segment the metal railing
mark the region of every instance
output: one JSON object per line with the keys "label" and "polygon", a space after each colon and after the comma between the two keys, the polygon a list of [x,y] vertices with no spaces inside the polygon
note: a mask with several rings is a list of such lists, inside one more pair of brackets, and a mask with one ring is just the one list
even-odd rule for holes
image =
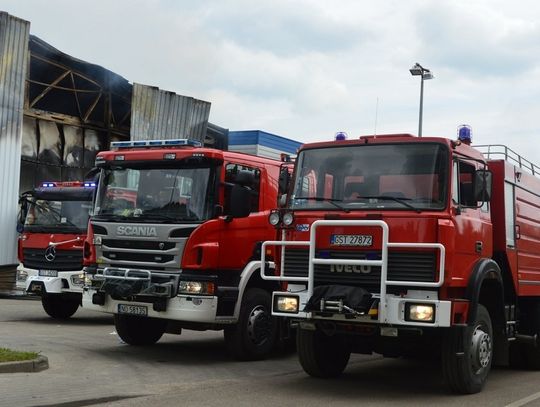
{"label": "metal railing", "polygon": [[[387,286],[439,287],[443,285],[444,281],[445,247],[439,243],[393,243],[388,241],[389,228],[386,222],[377,220],[317,220],[311,226],[310,241],[267,241],[262,244],[261,255],[261,277],[266,280],[275,281],[300,282],[307,283],[307,297],[312,298],[314,289],[315,265],[329,265],[336,264],[340,265],[377,266],[381,267],[379,311],[379,321],[384,323],[388,320],[386,315],[387,293]],[[377,227],[382,228],[381,260],[354,259],[325,259],[316,257],[316,230],[321,227],[334,226],[342,227],[346,226]],[[439,250],[439,273],[437,281],[433,282],[401,281],[388,280],[388,247],[399,248],[434,248]],[[281,267],[279,276],[270,276],[265,274],[266,246],[309,246],[308,267],[308,277],[284,276],[284,267]]]}
{"label": "metal railing", "polygon": [[531,174],[536,176],[540,176],[540,166],[537,165],[526,159],[511,149],[504,145],[498,144],[493,144],[491,145],[474,145],[473,147],[477,149],[484,155],[486,159],[493,159],[502,158],[506,161],[515,165],[522,169],[526,170]]}

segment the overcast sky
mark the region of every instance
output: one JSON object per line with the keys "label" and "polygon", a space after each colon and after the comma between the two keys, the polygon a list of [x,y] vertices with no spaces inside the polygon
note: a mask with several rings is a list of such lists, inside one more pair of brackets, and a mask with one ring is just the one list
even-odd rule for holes
{"label": "overcast sky", "polygon": [[210,122],[234,130],[259,129],[304,142],[332,139],[336,131],[346,131],[350,138],[366,134],[418,133],[420,78],[411,76],[409,70],[416,61],[433,71],[435,78],[425,82],[423,134],[455,138],[457,126],[464,123],[472,126],[474,143],[479,144],[503,143],[540,165],[540,5],[539,1],[461,0],[330,1],[316,0],[292,1],[270,0],[229,1],[101,0],[2,0],[1,9],[31,22],[31,32],[63,52],[114,71],[130,81],[151,85],[211,102]]}

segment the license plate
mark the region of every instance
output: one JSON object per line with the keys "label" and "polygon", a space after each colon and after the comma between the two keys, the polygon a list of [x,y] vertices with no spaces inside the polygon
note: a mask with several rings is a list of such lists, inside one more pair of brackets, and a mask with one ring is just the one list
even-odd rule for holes
{"label": "license plate", "polygon": [[126,314],[142,316],[147,316],[148,314],[148,310],[146,306],[135,305],[125,304],[118,304],[118,313],[121,314]]}
{"label": "license plate", "polygon": [[57,277],[58,275],[58,271],[56,270],[39,270],[39,276],[48,277]]}
{"label": "license plate", "polygon": [[373,242],[373,239],[371,235],[331,235],[330,244],[336,246],[371,246]]}

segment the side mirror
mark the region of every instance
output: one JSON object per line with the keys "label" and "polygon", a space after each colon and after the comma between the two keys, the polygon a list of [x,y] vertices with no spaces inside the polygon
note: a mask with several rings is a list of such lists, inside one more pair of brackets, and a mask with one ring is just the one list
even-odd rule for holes
{"label": "side mirror", "polygon": [[230,210],[229,214],[231,218],[241,218],[246,217],[250,214],[251,208],[251,203],[252,199],[251,190],[245,187],[235,183],[232,187],[230,195],[230,204],[229,206]]}
{"label": "side mirror", "polygon": [[281,195],[285,194],[288,190],[291,177],[290,173],[287,167],[282,166],[280,170],[279,178],[278,183],[278,196]]}
{"label": "side mirror", "polygon": [[489,202],[491,200],[492,192],[492,172],[488,170],[478,170],[475,172],[474,183],[474,197],[475,201],[485,202]]}

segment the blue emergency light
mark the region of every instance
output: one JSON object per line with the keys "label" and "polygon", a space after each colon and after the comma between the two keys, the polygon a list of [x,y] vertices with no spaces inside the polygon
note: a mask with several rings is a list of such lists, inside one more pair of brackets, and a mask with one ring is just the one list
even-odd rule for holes
{"label": "blue emergency light", "polygon": [[94,182],[84,182],[83,186],[86,188],[94,188],[96,187],[96,183]]}
{"label": "blue emergency light", "polygon": [[472,128],[468,125],[463,124],[465,125],[462,125],[458,126],[458,140],[470,144],[472,141]]}
{"label": "blue emergency light", "polygon": [[347,133],[343,132],[337,132],[335,135],[335,141],[343,141],[347,139]]}
{"label": "blue emergency light", "polygon": [[53,187],[55,187],[55,184],[51,182],[44,182],[40,185],[44,188]]}
{"label": "blue emergency light", "polygon": [[145,140],[131,141],[111,142],[111,148],[114,149],[135,148],[142,147],[172,147],[183,146],[198,147],[202,147],[202,143],[198,141],[189,139],[171,139],[169,140]]}

